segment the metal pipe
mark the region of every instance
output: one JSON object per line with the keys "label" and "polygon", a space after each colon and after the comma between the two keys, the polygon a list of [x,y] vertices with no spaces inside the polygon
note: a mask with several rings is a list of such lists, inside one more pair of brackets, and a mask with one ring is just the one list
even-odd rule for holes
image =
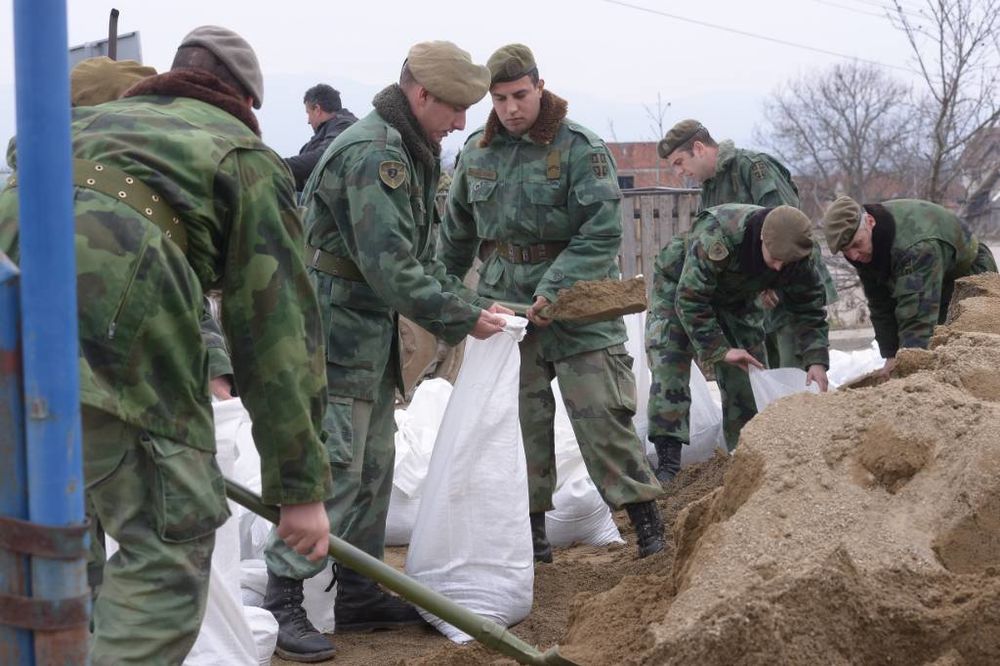
{"label": "metal pipe", "polygon": [[[71,168],[70,115],[66,0],[14,0],[14,15],[20,251],[25,427],[27,455],[29,521],[59,527],[84,524],[84,514],[78,367],[78,338]],[[76,598],[87,595],[85,559],[57,560],[33,557],[31,586],[33,598],[53,600]],[[86,663],[88,628],[85,622],[67,629],[35,632],[35,659],[37,663]]]}
{"label": "metal pipe", "polygon": [[[28,520],[28,500],[22,401],[19,290],[19,272],[17,267],[0,251],[0,462],[0,516]],[[0,595],[30,596],[30,562],[28,557],[0,548]],[[30,631],[0,624],[0,663],[15,666],[26,666],[33,663],[32,635]]]}

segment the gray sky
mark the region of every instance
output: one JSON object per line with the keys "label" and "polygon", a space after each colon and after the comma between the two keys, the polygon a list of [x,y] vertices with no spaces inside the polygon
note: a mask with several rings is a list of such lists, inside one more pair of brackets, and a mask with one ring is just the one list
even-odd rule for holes
{"label": "gray sky", "polygon": [[[664,125],[689,116],[700,118],[718,138],[732,137],[738,144],[753,145],[752,129],[761,122],[761,100],[788,79],[818,73],[845,58],[775,43],[669,17],[663,13],[904,68],[913,65],[907,43],[885,18],[884,8],[892,0],[702,0],[698,2],[631,0],[627,3],[653,11],[644,11],[605,0],[507,0],[501,4],[447,0],[390,0],[352,2],[173,0],[169,2],[68,0],[68,45],[105,38],[110,7],[120,9],[119,32],[140,31],[144,63],[163,71],[168,68],[179,40],[196,25],[219,24],[241,33],[255,49],[264,71],[264,104],[259,114],[265,140],[283,155],[294,154],[311,135],[300,100],[306,87],[325,81],[341,91],[344,105],[360,117],[370,110],[373,94],[395,79],[410,44],[431,39],[449,39],[470,52],[474,60],[484,63],[494,49],[506,43],[521,42],[531,46],[548,89],[569,100],[570,116],[610,140],[629,141],[653,140],[655,133],[643,105],[655,107],[658,93],[669,106]],[[0,0],[0,141],[15,134],[13,0]],[[487,100],[469,110],[467,131],[448,137],[445,150],[456,151],[469,131],[483,123],[490,107]],[[908,82],[916,81],[912,74],[892,68],[889,72]],[[921,0],[902,0],[903,6],[917,11]]]}

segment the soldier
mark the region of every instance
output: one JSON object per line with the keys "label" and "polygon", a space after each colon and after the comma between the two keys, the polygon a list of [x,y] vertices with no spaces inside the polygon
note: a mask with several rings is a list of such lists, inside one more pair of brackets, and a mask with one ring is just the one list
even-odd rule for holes
{"label": "soldier", "polygon": [[[376,558],[382,557],[394,458],[394,390],[401,387],[396,320],[400,313],[452,345],[470,335],[482,339],[499,332],[505,323],[496,305],[489,306],[457,280],[449,277],[435,255],[434,223],[439,217],[434,202],[440,170],[440,142],[450,131],[464,129],[466,109],[484,96],[489,83],[487,68],[472,63],[469,54],[449,42],[424,42],[411,47],[398,81],[378,93],[373,101],[374,111],[339,135],[323,155],[306,186],[307,263],[321,300],[327,339],[327,376],[331,395],[324,421],[336,493],[327,504],[329,518],[338,535]],[[279,622],[278,653],[289,660],[316,661],[333,650],[310,623],[301,607],[303,580],[320,572],[322,564],[311,563],[272,538],[267,551],[268,581],[265,604]],[[416,610],[353,570],[337,565],[336,630],[369,630],[422,622]]]}
{"label": "soldier", "polygon": [[647,321],[647,345],[653,376],[651,391],[660,396],[656,411],[650,410],[650,439],[676,442],[678,447],[689,442],[690,364],[695,356],[702,365],[714,366],[723,401],[725,438],[729,451],[736,447],[741,427],[757,413],[747,374],[749,366],[762,368],[764,333],[757,298],[765,290],[774,289],[782,293],[803,351],[807,372],[807,384],[815,381],[824,392],[827,388],[828,334],[823,292],[814,263],[810,220],[800,211],[789,206],[770,208],[740,204],[726,204],[701,211],[688,235],[676,236],[656,257],[652,299]]}
{"label": "soldier", "polygon": [[876,337],[882,356],[887,359],[882,372],[887,378],[895,363],[896,352],[903,347],[926,348],[936,324],[944,323],[956,278],[998,270],[990,249],[969,231],[955,214],[936,204],[927,201],[903,199],[861,205],[849,197],[841,195],[829,208],[824,217],[824,230],[831,253],[841,252],[857,271],[867,300]]}
{"label": "soldier", "polygon": [[[318,559],[326,552],[328,526],[322,503],[332,489],[320,434],[325,392],[320,315],[301,257],[302,236],[291,179],[279,156],[262,144],[253,111],[262,103],[262,78],[253,49],[238,35],[224,28],[204,25],[184,37],[169,73],[149,77],[132,86],[121,100],[73,110],[73,140],[84,463],[88,508],[121,547],[108,561],[93,612],[94,636],[90,655],[94,664],[181,663],[195,640],[204,611],[215,528],[228,516],[215,450],[206,350],[199,330],[204,288],[217,287],[223,291],[223,326],[231,344],[236,382],[251,415],[261,458],[264,501],[281,505],[280,534],[299,552]],[[0,251],[18,256],[17,192],[11,187],[0,195]]]}
{"label": "soldier", "polygon": [[358,119],[348,110],[343,108],[339,91],[327,84],[317,84],[306,91],[303,99],[308,123],[314,131],[314,136],[300,150],[298,155],[284,159],[294,175],[297,190],[301,191],[326,148],[336,137]]}
{"label": "soldier", "polygon": [[560,291],[577,281],[620,277],[615,261],[621,237],[620,198],[614,163],[603,141],[592,132],[566,118],[567,102],[543,88],[532,52],[525,45],[511,44],[496,51],[489,60],[493,109],[485,126],[472,134],[464,146],[449,195],[442,231],[442,258],[451,274],[461,279],[471,267],[477,248],[484,261],[477,290],[485,298],[532,303],[527,315],[535,328],[522,340],[519,409],[528,468],[530,510],[535,560],[552,562],[551,548],[545,533],[544,512],[552,509],[552,495],[555,487],[554,428],[555,402],[549,383],[557,376],[570,420],[592,478],[606,502],[616,509],[625,508],[637,532],[640,558],[663,549],[663,527],[655,499],[661,492],[631,422],[635,409],[635,388],[623,319],[584,325],[550,321],[538,314]]}
{"label": "soldier", "polygon": [[[788,170],[771,155],[737,148],[729,139],[717,144],[706,128],[697,120],[687,119],[677,123],[657,145],[658,155],[680,174],[701,182],[701,210],[728,203],[750,204],[767,207],[785,205],[799,207],[798,192]],[[760,303],[766,310],[764,316],[766,357],[769,367],[799,367],[805,369],[804,360],[791,318],[779,294],[772,289],[762,293]],[[656,448],[658,457],[657,476],[662,483],[671,480],[680,469],[681,443],[675,440],[649,437]],[[818,243],[814,243],[814,263],[823,281],[828,305],[838,298],[832,280],[822,260],[821,249]],[[653,418],[664,405],[665,397],[659,387],[652,386],[648,414]],[[656,359],[650,355],[649,362],[654,375]],[[647,318],[647,346],[651,342],[648,335],[649,320]]]}

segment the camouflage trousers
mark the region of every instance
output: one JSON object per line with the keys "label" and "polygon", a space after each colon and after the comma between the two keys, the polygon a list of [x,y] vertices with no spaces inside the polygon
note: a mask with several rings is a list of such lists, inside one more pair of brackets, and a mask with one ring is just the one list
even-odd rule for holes
{"label": "camouflage trousers", "polygon": [[[326,444],[331,465],[333,496],[325,502],[332,533],[376,558],[382,559],[384,552],[385,530],[395,457],[394,430],[395,383],[390,372],[382,377],[375,402],[331,395],[324,418],[323,427],[327,434]],[[330,563],[329,557],[314,563],[290,549],[273,530],[268,539],[265,555],[268,570],[276,575],[303,580],[318,574]]]}
{"label": "camouflage trousers", "polygon": [[[652,377],[648,406],[649,438],[667,437],[690,444],[689,417],[691,403],[690,374],[694,351],[688,336],[673,308],[651,308],[646,323],[646,351]],[[718,362],[714,368],[722,399],[723,427],[727,448],[731,451],[736,447],[741,429],[757,412],[747,372],[726,362]],[[744,348],[761,361],[765,358],[763,329],[746,325],[737,317],[724,312],[715,311],[726,339],[732,347]],[[660,292],[667,296],[666,302],[672,303],[674,292],[668,283]]]}
{"label": "camouflage trousers", "polygon": [[553,362],[543,360],[538,334],[529,334],[520,344],[521,362],[519,394],[519,414],[527,463],[530,513],[543,512],[553,509],[552,496],[556,486],[556,470],[554,446],[555,399],[551,389],[551,380],[557,377],[560,391],[589,474],[605,502],[617,510],[625,505],[654,499],[662,493],[632,423],[636,408],[635,385],[631,359],[623,344],[575,355]]}
{"label": "camouflage trousers", "polygon": [[793,325],[785,325],[774,331],[766,333],[765,338],[766,356],[767,354],[766,365],[770,368],[790,367],[803,369],[803,358]]}
{"label": "camouflage trousers", "polygon": [[108,414],[83,407],[84,466],[88,512],[120,546],[104,565],[103,579],[94,604],[92,618],[94,630],[90,658],[94,666],[117,664],[180,664],[195,642],[205,609],[215,530],[228,516],[221,474],[213,453],[197,450],[187,445],[147,433]]}

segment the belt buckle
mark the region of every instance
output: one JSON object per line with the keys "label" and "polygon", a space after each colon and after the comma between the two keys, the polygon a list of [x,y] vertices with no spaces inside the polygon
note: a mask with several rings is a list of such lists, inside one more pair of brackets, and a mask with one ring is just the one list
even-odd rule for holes
{"label": "belt buckle", "polygon": [[312,268],[317,268],[319,260],[321,256],[322,250],[317,248],[314,253],[309,265]]}

